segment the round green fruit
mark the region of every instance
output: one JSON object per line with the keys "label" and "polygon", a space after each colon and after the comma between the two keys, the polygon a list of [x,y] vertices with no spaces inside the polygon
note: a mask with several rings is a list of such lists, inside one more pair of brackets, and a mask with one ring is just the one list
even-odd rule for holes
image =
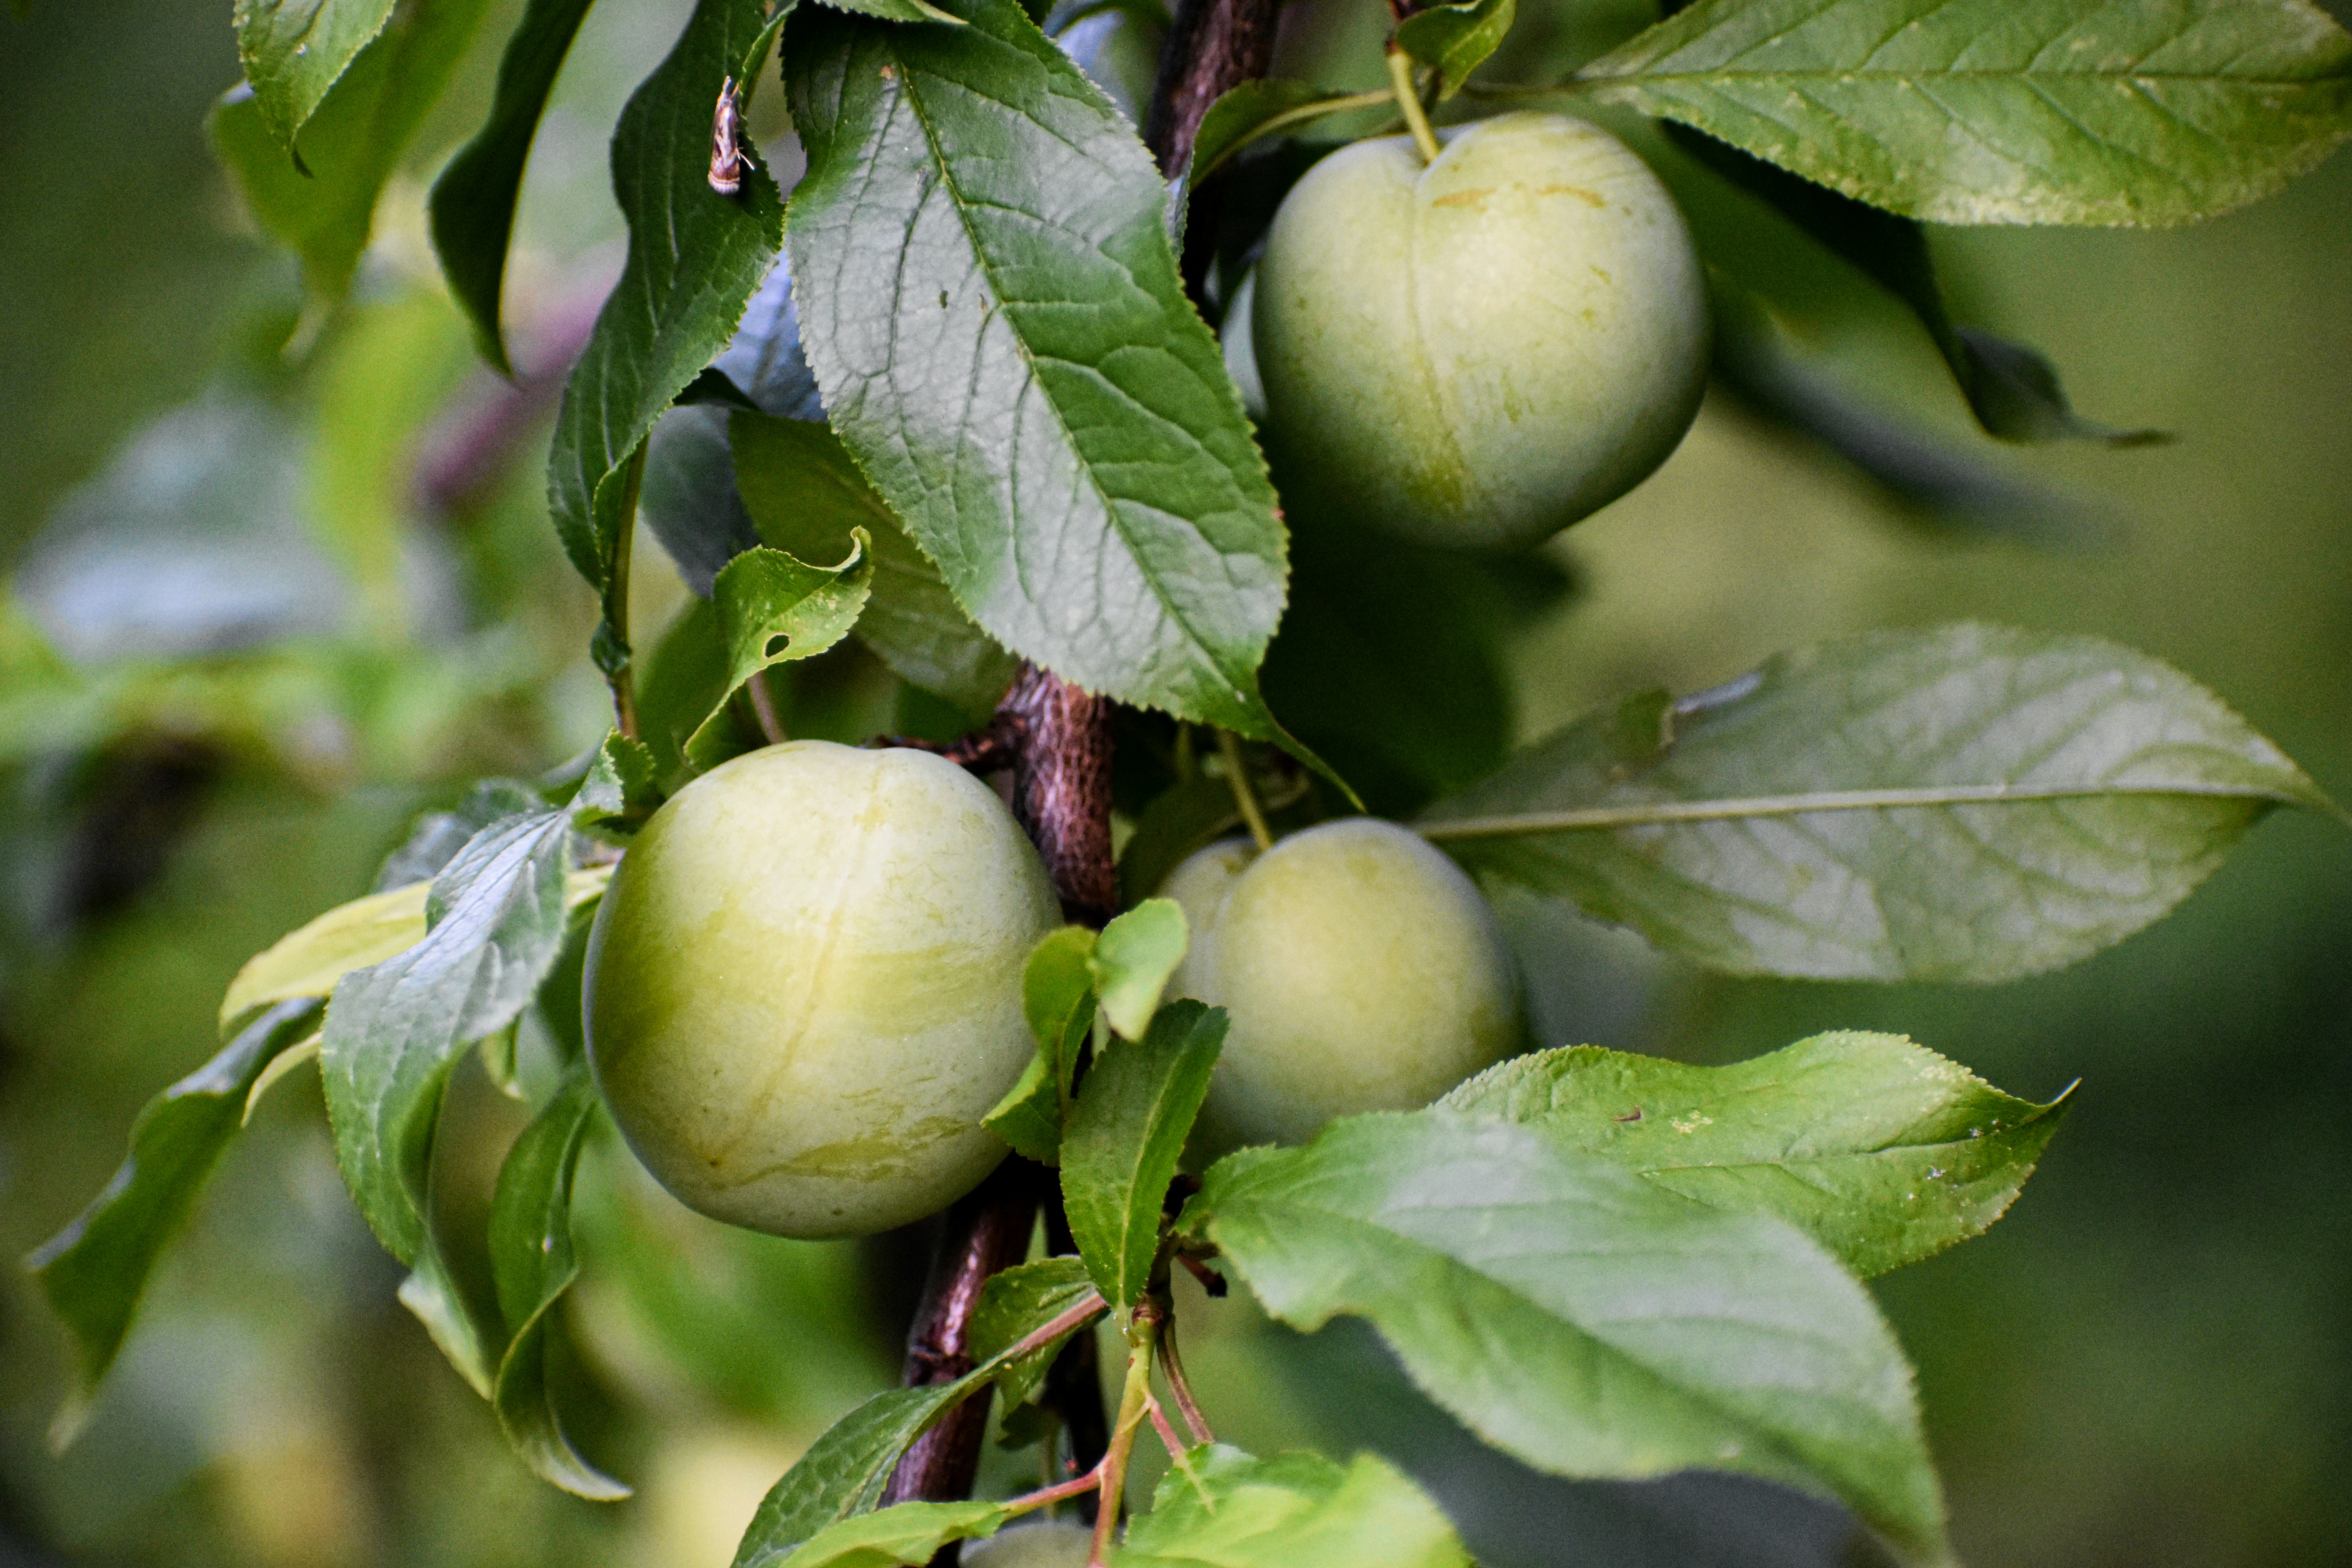
{"label": "round green fruit", "polygon": [[965,1543],[961,1560],[965,1568],[1083,1568],[1090,1553],[1092,1531],[1081,1525],[1065,1521],[1014,1526],[983,1541]]}
{"label": "round green fruit", "polygon": [[1467,876],[1418,836],[1388,822],[1357,817],[1293,834],[1260,856],[1240,841],[1210,846],[1182,863],[1160,889],[1184,908],[1192,942],[1169,991],[1227,1008],[1230,1027],[1204,1107],[1194,1152],[1207,1158],[1247,1143],[1304,1142],[1334,1116],[1423,1107],[1459,1081],[1522,1047],[1524,1028],[1515,970],[1491,910]]}
{"label": "round green fruit", "polygon": [[784,1237],[866,1235],[918,1219],[969,1192],[1007,1152],[979,1120],[1013,1084],[1034,1049],[1022,1009],[1021,977],[1029,948],[1057,922],[1057,902],[1034,850],[996,795],[960,768],[929,754],[798,741],[739,757],[688,785],[646,822],[616,870],[593,929],[587,955],[586,1020],[590,1062],[617,1123],[644,1164],[682,1202],[712,1217]]}
{"label": "round green fruit", "polygon": [[1253,299],[1253,340],[1286,492],[1313,508],[1431,544],[1497,549],[1528,548],[1625,493],[1663,463],[1692,424],[1705,384],[1709,329],[1702,271],[1684,220],[1665,188],[1636,155],[1602,130],[1561,115],[1515,112],[1452,132],[1441,156],[1426,166],[1407,137],[1360,142],[1319,162],[1286,197],[1271,229]]}

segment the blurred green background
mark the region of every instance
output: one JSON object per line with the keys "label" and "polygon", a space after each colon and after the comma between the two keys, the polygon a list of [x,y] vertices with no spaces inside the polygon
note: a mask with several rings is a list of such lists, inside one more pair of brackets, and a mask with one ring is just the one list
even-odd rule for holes
{"label": "blurred green background", "polygon": [[[210,1055],[221,989],[251,952],[367,885],[408,818],[484,773],[539,773],[603,732],[603,689],[583,657],[593,605],[556,550],[539,497],[548,402],[506,393],[477,366],[423,242],[424,183],[484,110],[494,52],[479,51],[387,196],[353,301],[333,316],[305,314],[293,266],[255,238],[204,145],[204,112],[237,74],[224,0],[37,2],[0,23],[0,564],[12,574],[0,640],[0,1254],[16,1258],[65,1224],[112,1171],[139,1104]],[[1990,1236],[1876,1287],[1915,1360],[1964,1556],[1989,1564],[2338,1564],[2352,1552],[2352,837],[2324,820],[2278,816],[2168,921],[2073,971],[1988,991],[1723,981],[1653,956],[1628,936],[1514,906],[1545,1037],[1713,1060],[1745,1057],[1832,1026],[1905,1031],[2023,1095],[2084,1082],[2041,1174]],[[2179,232],[1939,231],[1934,244],[1959,317],[2043,348],[2090,417],[2176,433],[2165,447],[1995,449],[1978,437],[1918,330],[1835,268],[1780,316],[1805,363],[2044,501],[1971,519],[1928,514],[1720,395],[1664,472],[1554,546],[1578,590],[1513,644],[1518,728],[1531,737],[1627,689],[1709,685],[1788,646],[1865,628],[1973,616],[2109,637],[2164,658],[2220,692],[2342,800],[2352,792],[2352,158],[2338,157],[2279,198]],[[829,1418],[890,1378],[919,1237],[815,1247],[734,1235],[683,1214],[607,1138],[583,1167],[584,1283],[572,1305],[593,1455],[639,1487],[627,1504],[589,1506],[532,1482],[392,1294],[397,1274],[347,1205],[309,1074],[267,1100],[156,1288],[86,1433],[60,1455],[45,1439],[72,1366],[67,1341],[19,1269],[0,1285],[0,1563],[721,1565],[759,1494]],[[1417,1402],[1361,1338],[1276,1334],[1240,1304],[1186,1299],[1195,1367],[1234,1437],[1383,1447],[1433,1485],[1491,1565],[1832,1562],[1843,1531],[1829,1510],[1739,1482],[1568,1488],[1494,1462]],[[605,0],[575,50],[532,161],[510,298],[525,359],[592,308],[618,265],[603,143],[616,108],[680,23],[678,0]],[[1505,67],[1531,80],[1641,23],[1641,3],[1527,5]],[[1301,0],[1286,24],[1291,69],[1376,81],[1380,7]],[[522,1112],[478,1079],[460,1082],[449,1187],[465,1202]],[[685,590],[646,570],[635,624],[658,625]],[[782,132],[772,88],[754,104],[754,131]]]}

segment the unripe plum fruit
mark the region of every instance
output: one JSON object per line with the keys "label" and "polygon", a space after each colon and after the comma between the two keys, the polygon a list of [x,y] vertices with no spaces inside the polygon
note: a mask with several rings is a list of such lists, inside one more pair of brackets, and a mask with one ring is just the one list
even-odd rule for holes
{"label": "unripe plum fruit", "polygon": [[1451,132],[1442,155],[1425,166],[1410,138],[1361,141],[1322,160],[1289,192],[1272,226],[1252,301],[1254,344],[1267,402],[1267,430],[1294,501],[1431,544],[1499,549],[1530,547],[1625,493],[1660,466],[1691,426],[1705,385],[1709,328],[1702,270],[1683,217],[1664,186],[1638,157],[1605,131],[1560,114],[1510,113]]}
{"label": "unripe plum fruit", "polygon": [[959,766],[914,750],[863,750],[804,740],[735,758],[686,786],[645,824],[614,874],[592,931],[587,957],[586,1018],[589,1056],[599,1085],[632,1149],[670,1193],[706,1215],[781,1236],[813,1237],[870,1234],[927,1215],[971,1190],[1007,1152],[979,1120],[1014,1083],[1034,1049],[1022,1010],[1021,978],[1028,951],[1058,921],[1057,902],[1035,851],[998,797]]}
{"label": "unripe plum fruit", "polygon": [[1231,1025],[1200,1121],[1194,1154],[1209,1158],[1246,1143],[1304,1142],[1334,1116],[1423,1107],[1465,1078],[1521,1048],[1525,1032],[1515,969],[1493,914],[1475,885],[1451,860],[1413,833],[1387,822],[1360,817],[1325,824],[1286,837],[1261,856],[1242,841],[1213,845],[1182,862],[1160,889],[1185,909],[1192,944],[1168,991],[1227,1008]]}
{"label": "unripe plum fruit", "polygon": [[965,1568],[1083,1568],[1090,1552],[1092,1531],[1087,1528],[1066,1520],[1011,1527],[986,1540],[965,1543],[961,1560]]}

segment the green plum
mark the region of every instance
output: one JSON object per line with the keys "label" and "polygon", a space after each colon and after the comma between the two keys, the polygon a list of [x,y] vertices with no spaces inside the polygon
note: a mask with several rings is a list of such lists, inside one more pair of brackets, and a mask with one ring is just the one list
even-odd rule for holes
{"label": "green plum", "polygon": [[1493,914],[1474,884],[1453,862],[1413,833],[1388,822],[1357,817],[1323,825],[1286,837],[1261,855],[1241,840],[1211,846],[1182,862],[1160,889],[1184,908],[1192,942],[1168,991],[1226,1007],[1231,1025],[1201,1119],[1193,1153],[1208,1158],[1246,1143],[1304,1142],[1334,1116],[1420,1107],[1523,1046],[1525,1029],[1515,968]]}
{"label": "green plum", "polygon": [[1270,439],[1291,502],[1431,544],[1506,550],[1532,546],[1630,490],[1669,456],[1695,419],[1706,380],[1709,331],[1703,273],[1685,222],[1668,192],[1641,159],[1601,129],[1559,114],[1511,113],[1450,132],[1442,154],[1425,166],[1410,138],[1361,141],[1321,161],[1288,194],[1272,226],[1251,303],[1255,366],[1263,380]]}
{"label": "green plum", "polygon": [[599,1085],[632,1149],[672,1194],[706,1215],[783,1237],[819,1237],[874,1233],[928,1215],[971,1190],[1007,1152],[979,1120],[1014,1083],[1034,1049],[1022,1010],[1021,978],[1029,948],[1058,921],[1056,899],[1035,851],[998,797],[961,768],[927,753],[796,741],[737,758],[686,786],[645,825],[616,870],[592,931],[587,958],[586,1019],[589,1055]]}
{"label": "green plum", "polygon": [[964,1544],[961,1560],[965,1568],[1083,1568],[1090,1551],[1092,1531],[1087,1527],[1067,1521],[1013,1525],[992,1538]]}

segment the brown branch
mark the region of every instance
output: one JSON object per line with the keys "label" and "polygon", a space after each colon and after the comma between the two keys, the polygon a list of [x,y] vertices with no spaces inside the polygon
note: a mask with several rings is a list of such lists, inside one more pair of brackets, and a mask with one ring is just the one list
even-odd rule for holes
{"label": "brown branch", "polygon": [[1199,124],[1214,100],[1242,81],[1265,76],[1271,63],[1278,16],[1278,0],[1180,0],[1161,58],[1153,96],[1145,118],[1144,137],[1163,174],[1174,175],[1189,160]]}
{"label": "brown branch", "polygon": [[[971,1371],[973,1363],[968,1344],[971,1319],[987,1279],[1025,1257],[1045,1179],[1041,1167],[1015,1156],[944,1214],[940,1241],[909,1338],[903,1383],[911,1388],[951,1383]],[[969,1495],[990,1419],[990,1400],[975,1396],[954,1408],[905,1453],[888,1483],[882,1501],[961,1499]]]}
{"label": "brown branch", "polygon": [[1118,889],[1109,825],[1112,702],[1092,696],[1045,670],[1026,664],[998,709],[997,719],[1011,741],[1013,776],[1013,810],[1038,847],[1068,920],[1100,928],[1118,911]]}

